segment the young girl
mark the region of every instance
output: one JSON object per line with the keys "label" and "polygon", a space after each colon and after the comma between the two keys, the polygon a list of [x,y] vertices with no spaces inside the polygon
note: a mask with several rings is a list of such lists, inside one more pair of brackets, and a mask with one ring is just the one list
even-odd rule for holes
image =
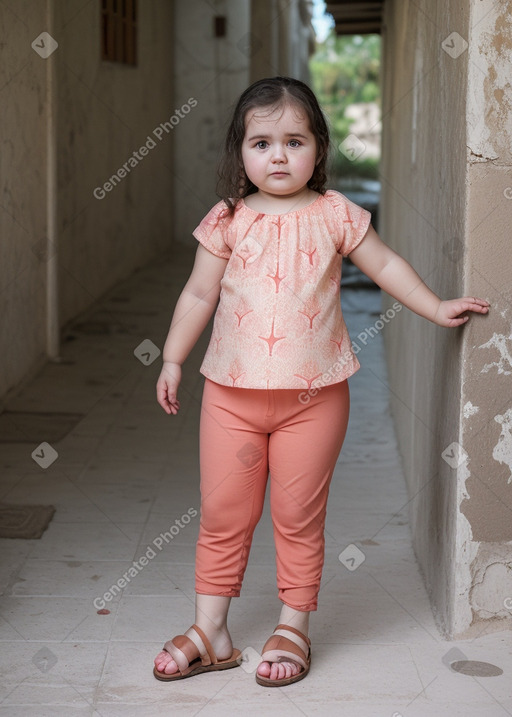
{"label": "young girl", "polygon": [[231,598],[239,596],[255,528],[261,516],[269,471],[271,483],[271,513],[275,538],[278,596],[283,604],[276,630],[264,645],[261,662],[255,673],[258,684],[277,687],[305,678],[310,666],[309,613],[316,609],[324,558],[324,529],[329,485],[346,431],[349,412],[348,379],[359,367],[341,312],[340,287],[342,257],[346,256],[381,288],[414,312],[443,327],[457,327],[468,321],[467,311],[486,314],[489,302],[471,297],[442,301],[425,284],[409,264],[380,240],[370,223],[370,214],[336,191],[325,189],[329,135],[322,112],[309,86],[291,78],[278,77],[257,81],[240,96],[229,128],[220,169],[219,201],[193,231],[198,244],[193,270],[177,302],[163,353],[163,367],[157,383],[157,400],[167,413],[176,415],[180,406],[177,395],[182,365],[210,319],[220,297],[210,342],[200,370],[205,377],[200,420],[200,526],[196,552],[196,624],[167,643],[155,659],[154,675],[168,681],[240,665],[241,654],[232,644],[226,621]]}

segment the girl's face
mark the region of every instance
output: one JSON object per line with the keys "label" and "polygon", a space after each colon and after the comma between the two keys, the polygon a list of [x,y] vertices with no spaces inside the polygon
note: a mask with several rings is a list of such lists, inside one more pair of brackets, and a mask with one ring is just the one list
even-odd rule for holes
{"label": "girl's face", "polygon": [[262,193],[284,197],[292,196],[304,190],[314,171],[317,155],[316,140],[309,127],[307,115],[296,105],[287,104],[283,107],[279,107],[272,112],[270,108],[259,108],[248,112],[245,121],[246,129],[242,147],[242,158],[246,174],[250,180]]}

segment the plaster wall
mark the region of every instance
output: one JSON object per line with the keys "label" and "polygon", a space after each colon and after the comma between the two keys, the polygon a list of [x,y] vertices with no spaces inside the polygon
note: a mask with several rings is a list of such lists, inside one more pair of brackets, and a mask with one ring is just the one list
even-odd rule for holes
{"label": "plaster wall", "polygon": [[[166,135],[103,200],[95,198],[92,191],[106,182],[144,143],[155,127],[175,113],[172,92],[172,2],[163,0],[139,4],[138,33],[138,65],[134,67],[100,60],[100,4],[76,0],[22,1],[7,0],[0,5],[0,21],[5,37],[1,69],[3,151],[0,161],[3,197],[0,222],[2,241],[0,342],[3,348],[0,396],[40,367],[47,358],[48,288],[48,262],[55,262],[57,301],[57,329],[155,254],[171,246],[172,226],[172,138]],[[55,244],[48,253],[47,167],[55,157],[57,167]],[[46,144],[48,63],[54,65],[54,81],[51,97],[56,123],[56,143],[53,150]],[[50,31],[59,47],[45,60],[30,46],[42,31]],[[50,29],[48,8],[54,18]]]}
{"label": "plaster wall", "polygon": [[[510,484],[506,490],[504,476],[498,477],[496,460],[492,454],[503,430],[502,445],[508,446],[504,378],[496,369],[481,373],[493,349],[477,349],[497,334],[507,336],[506,318],[499,313],[510,310],[510,295],[505,277],[510,275],[510,250],[505,234],[510,222],[510,204],[504,200],[504,168],[482,157],[485,166],[475,167],[467,144],[477,140],[480,148],[485,127],[490,138],[503,133],[504,112],[490,101],[493,90],[483,93],[476,86],[489,76],[490,64],[482,63],[490,38],[482,42],[483,29],[495,14],[499,27],[499,8],[486,1],[467,4],[453,0],[433,3],[421,11],[415,4],[388,1],[384,12],[382,193],[379,228],[381,236],[413,265],[425,282],[443,299],[472,294],[488,299],[493,306],[489,317],[473,316],[468,325],[457,329],[440,328],[405,309],[385,329],[392,409],[410,497],[409,513],[415,551],[440,629],[448,636],[461,637],[477,629],[479,620],[492,618],[491,601],[496,609],[497,592],[512,595],[505,555],[509,562]],[[472,531],[481,524],[493,525],[494,545],[485,544],[478,563],[479,548]],[[476,589],[486,567],[498,561],[503,569],[490,572],[501,583],[494,590]],[[501,501],[500,511],[491,518],[481,500],[485,492],[487,502]],[[471,431],[478,431],[478,415],[485,426],[478,442],[471,439]],[[476,5],[481,13],[491,13],[483,24],[475,23]],[[500,626],[510,626],[510,613],[500,610]],[[511,91],[503,80],[501,98]],[[479,414],[472,414],[468,402],[478,407]],[[491,419],[495,414],[503,417],[501,424]],[[478,617],[473,613],[478,594]],[[502,150],[510,138],[498,142]],[[384,309],[393,303],[384,298]]]}
{"label": "plaster wall", "polygon": [[311,20],[312,14],[312,3],[308,0],[251,0],[251,34],[253,41],[253,48],[251,56],[250,83],[265,77],[280,75],[290,76],[308,82],[309,76],[309,58],[315,49],[315,35]]}
{"label": "plaster wall", "polygon": [[[241,93],[253,82],[264,77],[280,75],[289,75],[308,81],[308,59],[312,48],[313,31],[309,4],[304,0],[225,0],[215,5],[177,0],[175,6],[176,45],[174,60],[176,101],[178,105],[192,95],[197,99],[197,106],[175,130],[174,194],[176,211],[174,224],[177,240],[194,246],[198,243],[190,234],[203,217],[219,199],[216,193],[218,160],[232,111]],[[214,18],[217,14],[226,18],[226,33],[224,37],[213,37]]]}
{"label": "plaster wall", "polygon": [[512,95],[510,64],[512,49],[512,28],[509,9],[489,2],[472,4],[468,78],[467,132],[467,228],[464,264],[467,292],[486,297],[493,305],[489,321],[472,323],[464,337],[464,350],[462,366],[461,433],[464,460],[460,467],[458,553],[464,556],[455,596],[455,632],[480,633],[483,624],[492,630],[512,629],[512,466],[512,250],[510,230],[512,222]]}
{"label": "plaster wall", "polygon": [[[58,151],[60,250],[61,321],[65,322],[148,259],[171,246],[172,232],[172,135],[164,132],[160,140],[152,132],[175,113],[172,79],[172,44],[173,28],[172,1],[138,2],[138,61],[135,67],[100,60],[100,15],[98,3],[61,2],[56,4],[56,28],[62,28],[59,32],[59,49],[62,60],[57,64],[59,145]],[[148,136],[156,143],[148,152],[103,199],[94,198],[93,191],[102,185],[147,142]]]}
{"label": "plaster wall", "polygon": [[0,395],[21,378],[45,352],[45,264],[39,260],[34,252],[44,235],[46,206],[45,193],[45,102],[46,68],[44,62],[31,48],[31,43],[44,26],[45,3],[27,2],[17,4],[18,10],[14,13],[13,2],[0,4],[0,26],[3,30],[4,45],[0,67],[0,98],[2,109],[0,113],[2,148],[0,155],[0,180],[2,187],[2,198],[0,212],[0,314],[0,344],[2,348],[2,370],[0,374]]}
{"label": "plaster wall", "polygon": [[[173,63],[174,67],[175,101],[177,106],[193,95],[197,103],[186,119],[174,129],[175,155],[173,191],[175,204],[174,228],[176,240],[195,247],[197,242],[191,233],[203,217],[219,199],[215,192],[219,154],[234,103],[249,83],[249,68],[251,55],[250,24],[250,5],[248,1],[226,0],[215,8],[212,4],[175,0],[176,43]],[[214,37],[214,18],[217,14],[226,17],[226,36]]]}

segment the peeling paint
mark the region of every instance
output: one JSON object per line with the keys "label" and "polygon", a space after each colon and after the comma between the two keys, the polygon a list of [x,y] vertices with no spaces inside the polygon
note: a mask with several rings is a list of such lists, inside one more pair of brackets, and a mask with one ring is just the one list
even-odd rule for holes
{"label": "peeling paint", "polygon": [[499,361],[485,364],[480,373],[487,373],[494,365],[498,369],[497,373],[499,374],[510,375],[512,371],[504,369],[506,364],[512,369],[512,357],[510,349],[506,342],[512,342],[512,332],[508,337],[503,334],[495,333],[493,335],[489,341],[479,346],[478,348],[496,348],[500,355]]}
{"label": "peeling paint", "polygon": [[512,481],[512,408],[509,408],[504,415],[495,415],[494,420],[501,425],[501,433],[497,443],[493,450],[492,456],[498,463],[508,465],[510,471],[510,475],[507,481],[509,485]]}
{"label": "peeling paint", "polygon": [[475,414],[480,410],[478,406],[474,406],[471,402],[472,401],[467,401],[463,408],[463,415],[465,419],[467,419],[471,416]]}
{"label": "peeling paint", "polygon": [[511,614],[504,605],[504,598],[512,595],[512,569],[509,563],[505,561],[501,562],[496,561],[486,566],[481,575],[481,579],[474,585],[471,591],[471,601],[473,609],[480,619],[488,619],[493,617],[508,618]]}
{"label": "peeling paint", "polygon": [[499,158],[497,154],[486,156],[481,153],[478,153],[472,150],[472,148],[468,145],[466,145],[469,151],[469,155],[468,160],[469,158],[470,163],[485,162],[491,161],[495,160]]}
{"label": "peeling paint", "polygon": [[459,557],[454,563],[456,588],[455,592],[454,619],[453,630],[455,634],[463,632],[472,621],[473,617],[470,595],[473,578],[471,566],[477,555],[480,543],[473,540],[471,524],[462,510],[462,503],[470,498],[466,485],[471,476],[468,466],[468,459],[457,468],[457,522],[455,554]]}
{"label": "peeling paint", "polygon": [[510,63],[509,59],[512,46],[512,25],[509,18],[509,11],[504,4],[482,1],[472,4],[472,34],[468,50],[469,60],[468,67],[469,81],[468,104],[468,145],[473,153],[470,162],[487,161],[506,166],[510,161],[510,114],[512,110],[512,86],[510,80]]}

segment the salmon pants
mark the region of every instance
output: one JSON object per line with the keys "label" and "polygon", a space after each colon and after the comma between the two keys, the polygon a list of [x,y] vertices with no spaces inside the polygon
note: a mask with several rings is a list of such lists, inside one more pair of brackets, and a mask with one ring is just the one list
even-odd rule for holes
{"label": "salmon pants", "polygon": [[276,552],[277,584],[279,600],[297,610],[306,611],[317,610],[325,547],[324,532],[327,500],[331,478],[347,430],[349,411],[349,391],[347,380],[320,389],[314,396],[301,389],[251,389],[223,386],[205,378],[200,419],[200,480],[201,502],[199,535],[196,550],[196,592],[202,594],[239,597],[254,532],[262,514],[268,476],[270,471],[270,503]]}

